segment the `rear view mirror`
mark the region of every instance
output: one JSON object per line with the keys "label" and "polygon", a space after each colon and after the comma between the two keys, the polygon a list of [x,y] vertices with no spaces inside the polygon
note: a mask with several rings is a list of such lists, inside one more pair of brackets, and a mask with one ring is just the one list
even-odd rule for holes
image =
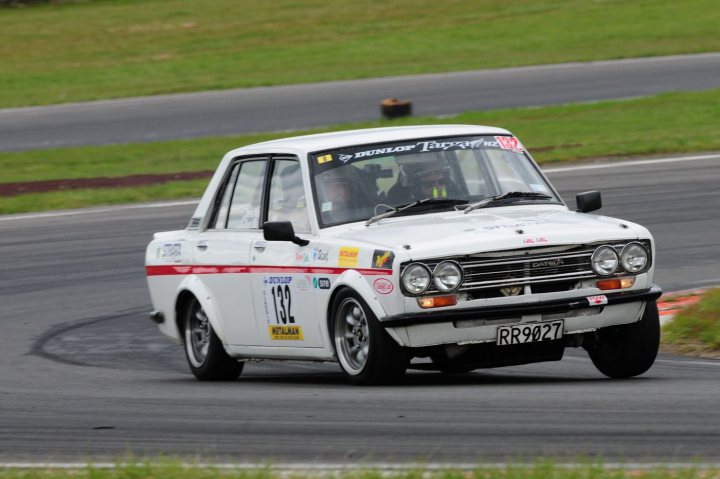
{"label": "rear view mirror", "polygon": [[576,195],[576,199],[577,209],[576,211],[586,213],[600,209],[602,205],[601,195],[599,191],[589,191],[587,192],[583,192]]}

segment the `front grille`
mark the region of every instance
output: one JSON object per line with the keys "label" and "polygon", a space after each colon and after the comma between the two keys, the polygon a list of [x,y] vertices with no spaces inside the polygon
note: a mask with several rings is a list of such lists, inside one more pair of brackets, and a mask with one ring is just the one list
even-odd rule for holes
{"label": "front grille", "polygon": [[[572,290],[577,288],[580,281],[597,277],[591,266],[590,259],[596,248],[602,244],[610,244],[619,252],[626,243],[605,242],[591,245],[571,245],[539,247],[483,253],[468,256],[421,261],[432,270],[442,261],[450,259],[459,263],[463,267],[464,279],[458,292],[469,294],[469,299],[491,298],[512,295],[534,294]],[[434,294],[438,293],[433,284],[425,294]],[[650,251],[649,242],[645,248]],[[622,273],[620,269],[617,274]]]}

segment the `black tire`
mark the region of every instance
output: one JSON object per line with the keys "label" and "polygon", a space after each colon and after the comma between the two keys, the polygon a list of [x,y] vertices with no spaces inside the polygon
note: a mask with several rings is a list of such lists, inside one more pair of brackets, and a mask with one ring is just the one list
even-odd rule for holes
{"label": "black tire", "polygon": [[185,311],[183,322],[185,354],[191,370],[197,379],[203,381],[228,381],[236,379],[242,372],[244,364],[230,357],[225,350],[222,343],[215,333],[206,315],[197,299],[193,298]]}
{"label": "black tire", "polygon": [[656,358],[659,347],[660,335],[660,327],[658,310],[655,301],[647,303],[641,320],[632,324],[602,329],[599,333],[599,341],[596,346],[588,350],[592,362],[601,373],[612,378],[627,378],[640,375],[647,371],[653,364]]}
{"label": "black tire", "polygon": [[333,303],[330,324],[336,355],[341,368],[350,382],[357,385],[382,385],[395,383],[405,375],[410,359],[409,354],[392,339],[379,323],[372,311],[358,294],[350,290],[346,290],[337,295]]}

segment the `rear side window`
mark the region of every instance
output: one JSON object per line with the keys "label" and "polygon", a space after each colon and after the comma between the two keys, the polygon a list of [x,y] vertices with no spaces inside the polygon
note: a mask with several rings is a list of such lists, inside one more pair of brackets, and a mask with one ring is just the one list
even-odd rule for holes
{"label": "rear side window", "polygon": [[217,212],[211,226],[214,229],[256,229],[260,227],[260,222],[263,182],[267,161],[263,160],[246,160],[235,165],[229,176],[217,208]]}

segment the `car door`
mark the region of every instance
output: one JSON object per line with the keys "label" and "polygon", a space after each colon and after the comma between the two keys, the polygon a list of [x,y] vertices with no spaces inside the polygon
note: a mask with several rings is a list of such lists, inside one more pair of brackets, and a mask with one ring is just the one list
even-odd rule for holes
{"label": "car door", "polygon": [[255,314],[250,281],[250,246],[263,235],[260,225],[262,197],[267,161],[266,156],[240,159],[232,164],[218,195],[206,229],[199,235],[194,250],[194,263],[203,269],[198,269],[199,276],[211,293],[226,343],[238,346],[256,346],[261,344],[254,318]]}
{"label": "car door", "polygon": [[[327,250],[313,245],[300,246],[291,242],[257,240],[252,244],[252,286],[254,294],[259,335],[263,345],[302,348],[322,347],[321,322],[325,316],[317,308],[313,283],[313,272],[316,267],[328,266],[329,255]],[[267,207],[267,221],[291,221],[297,235],[312,240],[307,204],[312,202],[307,201],[299,160],[294,157],[275,157],[272,161]]]}

